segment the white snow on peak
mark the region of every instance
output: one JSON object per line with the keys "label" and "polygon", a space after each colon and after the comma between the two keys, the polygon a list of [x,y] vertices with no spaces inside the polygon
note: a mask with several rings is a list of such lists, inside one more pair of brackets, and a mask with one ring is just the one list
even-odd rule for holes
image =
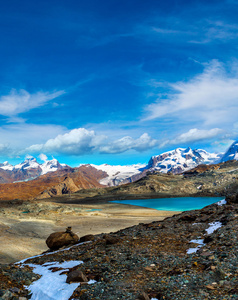
{"label": "white snow on peak", "polygon": [[185,171],[195,167],[199,164],[206,164],[213,163],[217,162],[220,158],[220,154],[208,153],[207,151],[200,149],[193,150],[189,147],[187,148],[178,148],[174,150],[166,152],[156,156],[152,157],[149,162],[147,168],[150,169],[162,172],[163,173],[167,173],[171,171],[175,173],[181,173]]}
{"label": "white snow on peak", "polygon": [[223,162],[231,160],[238,160],[238,143],[237,141],[233,143],[229,148],[226,153],[225,153],[221,159],[221,162]]}
{"label": "white snow on peak", "polygon": [[14,168],[15,167],[8,163],[10,162],[7,161],[3,162],[5,163],[0,164],[0,168],[5,169],[3,170],[8,170],[12,171]]}
{"label": "white snow on peak", "polygon": [[25,161],[21,163],[14,166],[15,169],[22,169],[37,168],[39,167],[39,163],[37,162],[35,158],[32,157],[25,160]]}
{"label": "white snow on peak", "polygon": [[1,164],[0,163],[0,168],[5,170],[9,170],[11,171],[16,170],[20,170],[20,169],[24,170],[33,169],[37,169],[41,170],[40,176],[41,175],[43,175],[49,172],[53,172],[56,171],[61,168],[68,166],[65,164],[61,164],[55,159],[54,158],[51,160],[46,161],[42,164],[38,163],[36,159],[34,157],[30,157],[26,159],[25,160],[25,161],[14,166],[13,166],[7,162],[7,161]]}
{"label": "white snow on peak", "polygon": [[57,160],[55,159],[51,159],[53,160],[45,161],[41,166],[42,171],[41,175],[43,175],[49,172],[53,172],[58,170],[59,166],[59,164]]}
{"label": "white snow on peak", "polygon": [[113,165],[103,164],[101,165],[90,165],[93,167],[99,170],[106,172],[108,175],[107,177],[100,180],[100,184],[111,186],[114,186],[119,184],[126,179],[134,175],[141,173],[142,169],[145,168],[146,164],[141,164],[127,165],[121,166],[123,165]]}

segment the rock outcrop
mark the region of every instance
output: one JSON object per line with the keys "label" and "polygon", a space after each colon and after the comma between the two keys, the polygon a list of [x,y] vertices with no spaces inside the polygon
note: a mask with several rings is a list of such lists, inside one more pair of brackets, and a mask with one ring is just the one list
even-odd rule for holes
{"label": "rock outcrop", "polygon": [[63,181],[60,183],[54,186],[49,188],[45,191],[40,194],[37,198],[40,199],[48,198],[56,196],[61,196],[67,194],[73,193],[79,190],[79,189],[74,182],[70,177],[65,177]]}
{"label": "rock outcrop", "polygon": [[53,233],[47,238],[46,243],[50,250],[57,250],[65,246],[73,245],[79,242],[79,238],[76,234],[72,232],[71,227],[68,227],[65,232],[57,232]]}

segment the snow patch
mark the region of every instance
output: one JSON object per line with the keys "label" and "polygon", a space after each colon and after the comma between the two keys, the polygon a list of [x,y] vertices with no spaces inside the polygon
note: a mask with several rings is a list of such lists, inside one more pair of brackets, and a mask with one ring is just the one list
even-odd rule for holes
{"label": "snow patch", "polygon": [[216,204],[219,206],[225,205],[227,202],[224,198],[223,200],[218,201]]}
{"label": "snow patch", "polygon": [[194,248],[190,248],[187,250],[187,254],[189,254],[196,253],[201,247],[205,245],[204,243],[204,239],[194,239],[196,240],[191,240],[190,243],[194,243],[199,245],[198,246]]}
{"label": "snow patch", "polygon": [[219,222],[215,222],[209,223],[210,227],[206,229],[206,231],[208,235],[213,233],[215,231],[222,226],[222,223],[218,221]]}
{"label": "snow patch", "polygon": [[[196,240],[191,240],[190,243],[194,243],[199,245],[195,248],[190,248],[187,250],[187,254],[189,254],[196,253],[199,249],[205,245],[204,243],[204,239],[194,239]],[[207,235],[209,235],[213,233],[215,231],[222,226],[222,223],[218,221],[216,222],[209,223],[210,226],[206,229]],[[192,224],[194,225],[197,223]],[[223,201],[222,199],[221,201]]]}
{"label": "snow patch", "polygon": [[[76,288],[81,284],[79,283],[75,283],[67,284],[66,281],[67,275],[65,274],[60,275],[61,273],[70,269],[83,263],[82,261],[66,261],[62,263],[56,262],[46,263],[42,265],[28,264],[28,266],[33,268],[33,272],[37,274],[41,275],[41,278],[31,284],[31,285],[26,288],[32,293],[31,300],[68,300],[71,296]],[[61,268],[58,271],[52,272],[51,268]],[[87,283],[90,284],[94,283],[97,281],[91,280]]]}

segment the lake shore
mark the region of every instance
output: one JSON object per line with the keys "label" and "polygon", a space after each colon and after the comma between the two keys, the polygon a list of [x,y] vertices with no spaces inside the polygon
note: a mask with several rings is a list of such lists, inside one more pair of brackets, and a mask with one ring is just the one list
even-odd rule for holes
{"label": "lake shore", "polygon": [[107,202],[96,204],[97,203],[89,204],[87,201],[82,204],[60,204],[51,202],[37,201],[26,202],[21,205],[9,205],[1,209],[0,216],[0,263],[12,263],[31,256],[39,254],[47,249],[45,242],[46,238],[53,232],[60,231],[64,231],[66,227],[71,226],[73,231],[80,237],[89,234],[96,234],[114,232],[124,228],[143,223],[149,223],[155,221],[160,221],[180,212],[166,211],[160,211],[153,209],[123,204],[119,204]]}

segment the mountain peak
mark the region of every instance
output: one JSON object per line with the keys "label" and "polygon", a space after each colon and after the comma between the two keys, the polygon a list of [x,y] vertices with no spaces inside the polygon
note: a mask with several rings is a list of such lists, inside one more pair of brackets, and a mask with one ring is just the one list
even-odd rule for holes
{"label": "mountain peak", "polygon": [[235,141],[229,148],[222,158],[221,161],[222,162],[223,162],[235,159],[236,160],[238,160],[238,141]]}

